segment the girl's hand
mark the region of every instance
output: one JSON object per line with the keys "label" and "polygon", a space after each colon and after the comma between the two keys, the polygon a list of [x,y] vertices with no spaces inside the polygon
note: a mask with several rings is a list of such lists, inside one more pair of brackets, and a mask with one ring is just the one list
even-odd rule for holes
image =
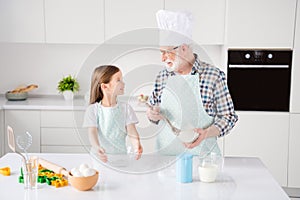
{"label": "girl's hand", "polygon": [[135,151],[136,157],[135,158],[136,160],[140,159],[143,151],[142,145],[141,147],[140,143],[138,147]]}
{"label": "girl's hand", "polygon": [[102,162],[106,163],[108,161],[107,156],[105,153],[105,149],[101,147],[96,147],[95,150],[96,148],[96,152]]}

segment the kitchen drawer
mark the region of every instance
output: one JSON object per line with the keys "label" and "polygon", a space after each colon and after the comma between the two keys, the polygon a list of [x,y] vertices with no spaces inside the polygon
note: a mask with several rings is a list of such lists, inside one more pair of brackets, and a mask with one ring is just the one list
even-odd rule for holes
{"label": "kitchen drawer", "polygon": [[41,145],[67,145],[65,146],[72,145],[80,145],[78,146],[85,145],[89,145],[88,134],[87,130],[82,128],[77,130],[78,129],[70,128],[41,128]]}
{"label": "kitchen drawer", "polygon": [[83,119],[84,115],[84,111],[41,111],[41,127],[62,127],[67,128],[78,127],[82,127]]}
{"label": "kitchen drawer", "polygon": [[[4,117],[5,126],[4,127],[10,126],[12,127],[14,131],[15,137],[16,139],[19,135],[23,135],[27,131],[31,134],[32,138],[32,143],[28,149],[27,148],[27,152],[34,153],[39,153],[40,151],[40,111],[34,110],[5,110]],[[11,151],[8,146],[7,141],[7,136],[8,135],[4,134],[4,153],[6,153],[11,152]]]}
{"label": "kitchen drawer", "polygon": [[52,146],[45,145],[41,146],[41,153],[88,153],[91,147],[85,148],[82,146]]}

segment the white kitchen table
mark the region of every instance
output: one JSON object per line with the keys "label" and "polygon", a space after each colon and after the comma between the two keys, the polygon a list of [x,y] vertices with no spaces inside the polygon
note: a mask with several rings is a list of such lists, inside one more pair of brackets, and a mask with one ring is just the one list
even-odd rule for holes
{"label": "white kitchen table", "polygon": [[[197,170],[197,158],[194,157],[193,183],[177,183],[175,173],[175,164],[166,169],[150,173],[138,174],[133,174],[123,173],[106,167],[102,165],[98,168],[100,173],[99,179],[97,184],[91,191],[79,191],[69,185],[64,187],[58,188],[44,184],[39,184],[39,188],[35,190],[23,190],[23,184],[18,183],[19,171],[21,160],[19,156],[13,153],[9,153],[0,158],[0,167],[10,166],[11,170],[11,176],[6,176],[0,175],[0,200],[20,199],[29,200],[35,200],[39,199],[44,200],[73,199],[71,200],[81,199],[79,200],[100,199],[104,200],[109,199],[147,199],[151,200],[162,199],[202,199],[206,200],[211,199],[235,199],[239,200],[244,199],[255,200],[264,199],[281,200],[289,198],[283,190],[271,175],[259,159],[255,158],[235,158],[231,157],[225,158],[225,162],[223,172],[219,174],[216,182],[212,183],[204,183],[199,181]],[[92,160],[89,154],[34,154],[64,167],[69,170],[74,167],[78,166],[82,163],[86,163],[92,166]],[[156,161],[147,161],[147,154],[141,160],[136,162],[151,164]]]}

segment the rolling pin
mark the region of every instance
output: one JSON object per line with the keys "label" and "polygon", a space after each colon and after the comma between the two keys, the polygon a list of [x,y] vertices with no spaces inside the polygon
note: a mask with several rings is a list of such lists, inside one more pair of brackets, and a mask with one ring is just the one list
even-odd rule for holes
{"label": "rolling pin", "polygon": [[45,168],[53,171],[58,174],[62,174],[67,177],[69,176],[69,173],[65,168],[58,165],[50,162],[44,159],[40,158],[39,159],[39,164],[40,164]]}

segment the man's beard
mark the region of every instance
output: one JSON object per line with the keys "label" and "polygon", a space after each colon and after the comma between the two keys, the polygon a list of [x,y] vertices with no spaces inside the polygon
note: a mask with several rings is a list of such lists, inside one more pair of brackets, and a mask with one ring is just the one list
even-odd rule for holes
{"label": "man's beard", "polygon": [[[172,72],[176,72],[180,66],[181,62],[179,57],[177,54],[174,60],[175,61],[171,61],[170,59],[167,59],[164,63],[167,70],[167,71]],[[168,63],[171,63],[172,65],[173,66],[169,66]]]}

